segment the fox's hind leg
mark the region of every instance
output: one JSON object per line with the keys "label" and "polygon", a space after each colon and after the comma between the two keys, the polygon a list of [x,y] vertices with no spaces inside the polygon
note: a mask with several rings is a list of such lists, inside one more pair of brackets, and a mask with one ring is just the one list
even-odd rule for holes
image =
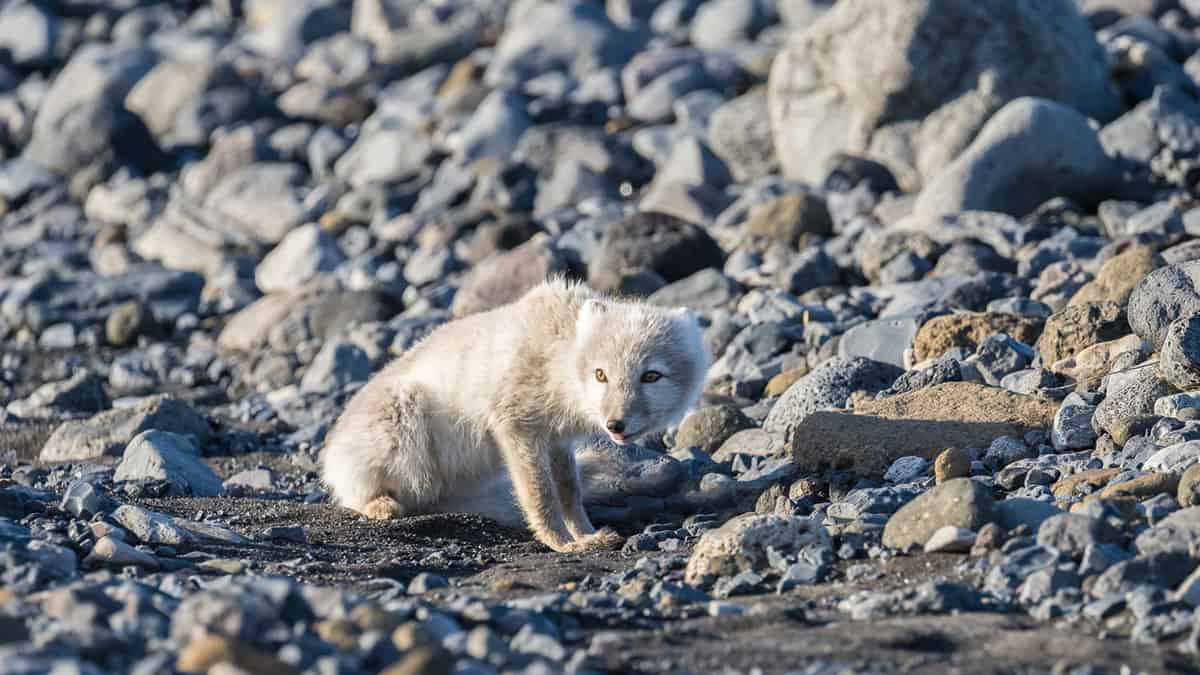
{"label": "fox's hind leg", "polygon": [[438,498],[444,481],[432,457],[424,398],[418,388],[398,383],[370,383],[353,398],[329,434],[322,457],[322,480],[339,503],[373,519],[386,519],[420,512]]}

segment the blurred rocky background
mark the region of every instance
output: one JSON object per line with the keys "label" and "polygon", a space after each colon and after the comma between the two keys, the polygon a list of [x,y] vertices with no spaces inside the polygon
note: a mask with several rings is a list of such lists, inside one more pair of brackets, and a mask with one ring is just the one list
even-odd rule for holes
{"label": "blurred rocky background", "polygon": [[[221,0],[206,2],[3,0],[0,12],[0,669],[14,673],[298,673],[801,672],[1190,672],[1200,665],[1200,3],[1195,0]],[[322,439],[344,402],[371,374],[445,321],[506,303],[552,274],[699,313],[715,360],[702,406],[666,434],[635,447],[583,446],[593,517],[628,536],[623,551],[580,558],[549,553],[524,534],[456,513],[373,523],[331,505],[316,476]]]}

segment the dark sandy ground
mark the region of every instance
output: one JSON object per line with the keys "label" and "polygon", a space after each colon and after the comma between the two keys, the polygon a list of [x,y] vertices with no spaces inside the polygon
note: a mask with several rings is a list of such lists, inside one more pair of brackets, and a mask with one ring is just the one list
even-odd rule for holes
{"label": "dark sandy ground", "polygon": [[[854,621],[835,609],[838,600],[868,586],[877,590],[906,588],[936,577],[957,579],[963,555],[921,555],[868,562],[880,575],[858,583],[839,581],[848,563],[841,563],[833,582],[778,595],[736,597],[732,600],[747,610],[737,617],[648,620],[644,626],[610,625],[598,616],[581,616],[574,639],[585,643],[598,632],[608,633],[604,658],[613,672],[719,672],[725,668],[781,673],[832,662],[851,672],[894,670],[916,673],[1008,673],[1073,672],[1078,665],[1091,665],[1090,673],[1139,673],[1200,672],[1192,658],[1165,647],[1132,644],[1118,626],[1101,627],[1040,625],[1024,616],[985,612]],[[415,517],[376,523],[334,506],[277,500],[221,497],[143,500],[146,506],[187,519],[208,519],[229,526],[255,542],[247,544],[203,544],[198,549],[220,558],[248,561],[250,572],[288,575],[309,583],[367,588],[380,576],[406,582],[420,572],[434,572],[450,579],[450,587],[432,592],[447,597],[457,594],[505,599],[572,590],[582,581],[630,567],[635,558],[616,552],[592,556],[568,556],[549,552],[522,532],[509,530],[483,518],[456,514]],[[269,527],[298,525],[304,528],[307,542],[263,540],[261,533]]]}

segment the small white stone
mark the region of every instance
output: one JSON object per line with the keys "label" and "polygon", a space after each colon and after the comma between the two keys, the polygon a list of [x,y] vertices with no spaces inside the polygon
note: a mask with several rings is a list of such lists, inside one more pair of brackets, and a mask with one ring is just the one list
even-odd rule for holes
{"label": "small white stone", "polygon": [[92,560],[120,566],[133,565],[154,569],[160,567],[156,557],[137,549],[122,541],[110,536],[106,536],[96,541],[90,556]]}
{"label": "small white stone", "polygon": [[744,608],[737,604],[729,602],[715,600],[709,602],[707,606],[708,615],[713,617],[732,616],[740,615],[744,612]]}
{"label": "small white stone", "polygon": [[969,552],[975,541],[977,533],[968,529],[947,525],[934,532],[925,545],[924,551],[928,553],[940,552],[953,553]]}
{"label": "small white stone", "polygon": [[141,541],[147,543],[154,544],[177,545],[191,541],[195,538],[191,533],[178,526],[172,518],[166,514],[150,511],[131,505],[122,505],[113,512],[113,519]]}

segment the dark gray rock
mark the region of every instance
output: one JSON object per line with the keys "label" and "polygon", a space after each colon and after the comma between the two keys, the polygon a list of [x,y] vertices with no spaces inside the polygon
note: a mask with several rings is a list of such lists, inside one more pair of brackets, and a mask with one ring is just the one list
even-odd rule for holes
{"label": "dark gray rock", "polygon": [[1012,496],[997,502],[995,508],[997,522],[1006,529],[1012,529],[1022,525],[1035,532],[1048,519],[1062,513],[1053,503],[1029,498]]}
{"label": "dark gray rock", "polygon": [[166,431],[150,430],[140,434],[129,443],[114,474],[114,481],[163,480],[178,486],[184,493],[205,497],[216,496],[222,492],[222,485],[218,476],[198,458],[199,452],[192,440],[184,436]]}
{"label": "dark gray rock", "polygon": [[329,393],[340,389],[351,383],[367,381],[372,371],[371,359],[360,347],[348,341],[336,340],[326,343],[308,367],[300,383],[301,392]]}
{"label": "dark gray rock", "polygon": [[526,112],[527,101],[524,97],[510,91],[496,90],[484,99],[464,126],[452,137],[450,144],[459,159],[468,163],[487,158],[506,159],[517,149],[521,136],[532,124]]}
{"label": "dark gray rock", "polygon": [[1168,552],[1177,552],[1191,555],[1200,550],[1200,507],[1189,507],[1178,511],[1140,533],[1135,540],[1136,549],[1140,554],[1149,555]]}
{"label": "dark gray rock", "polygon": [[1097,439],[1097,434],[1091,422],[1097,406],[1087,404],[1078,394],[1072,394],[1065,398],[1056,414],[1051,432],[1051,440],[1056,450],[1061,451],[1084,449],[1093,447]]}
{"label": "dark gray rock", "polygon": [[764,431],[790,436],[792,430],[809,414],[818,410],[832,408],[843,408],[852,393],[859,390],[875,393],[890,386],[903,371],[894,365],[862,358],[846,359],[836,358],[828,361],[794,383],[773,406],[763,425]]}
{"label": "dark gray rock", "polygon": [[[915,316],[893,317],[864,322],[849,329],[840,338],[838,344],[838,356],[844,359],[862,357],[890,364],[901,368],[905,367],[905,352],[911,347],[923,317]],[[904,374],[911,379],[920,376],[916,374]]]}
{"label": "dark gray rock", "polygon": [[668,282],[678,281],[706,268],[721,269],[725,256],[720,246],[700,227],[668,215],[646,213],[632,216],[609,226],[605,230],[595,257],[588,264],[588,282],[592,287],[602,291],[614,291],[620,287],[620,275],[640,271],[652,271]]}
{"label": "dark gray rock", "polygon": [[702,310],[712,310],[730,306],[741,295],[741,288],[737,282],[714,269],[704,269],[678,281],[669,284],[652,293],[648,299],[650,303],[668,307],[686,307]]}
{"label": "dark gray rock", "polygon": [[1104,545],[1121,544],[1121,534],[1104,519],[1075,513],[1062,513],[1046,519],[1037,530],[1037,542],[1043,546],[1061,551],[1077,559],[1082,557],[1089,548]]}
{"label": "dark gray rock", "polygon": [[1142,554],[1132,559],[1115,564],[1098,577],[1091,591],[1094,596],[1099,597],[1115,593],[1126,593],[1139,586],[1148,585],[1166,589],[1172,589],[1178,586],[1195,567],[1194,557],[1182,552],[1165,551],[1154,553]]}
{"label": "dark gray rock", "polygon": [[117,104],[104,98],[83,102],[52,122],[38,126],[30,143],[24,150],[22,157],[44,169],[64,175],[71,175],[86,169],[93,169],[98,176],[106,175],[120,165],[131,166],[144,173],[152,173],[165,167],[167,159],[140,118]]}
{"label": "dark gray rock", "polygon": [[111,403],[103,385],[103,381],[91,370],[85,369],[77,372],[68,379],[43,385],[37,389],[27,398],[10,403],[7,408],[9,412],[24,417],[29,417],[68,413],[94,413],[108,409]]}
{"label": "dark gray rock", "polygon": [[670,494],[684,476],[683,468],[674,458],[632,445],[618,445],[605,440],[598,440],[587,444],[577,449],[576,454],[586,503],[617,505],[625,504],[631,497],[662,497]]}
{"label": "dark gray rock", "polygon": [[776,275],[779,287],[798,295],[817,288],[836,284],[841,276],[835,260],[820,248],[812,247],[804,250],[792,257],[789,261]]}

